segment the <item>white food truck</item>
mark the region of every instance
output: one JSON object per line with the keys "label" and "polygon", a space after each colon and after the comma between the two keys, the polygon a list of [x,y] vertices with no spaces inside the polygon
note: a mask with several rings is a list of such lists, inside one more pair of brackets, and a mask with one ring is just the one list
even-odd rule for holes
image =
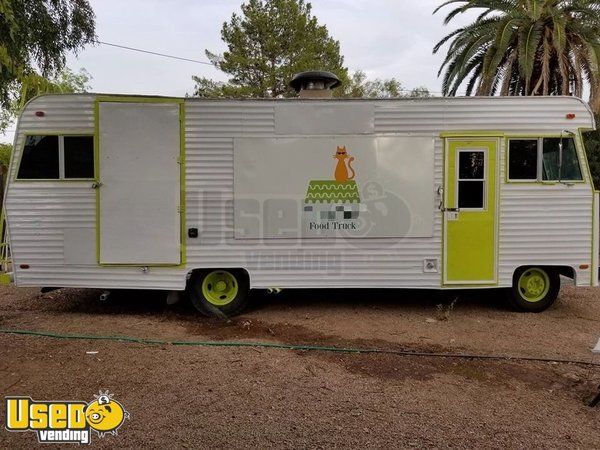
{"label": "white food truck", "polygon": [[542,311],[551,305],[558,295],[561,275],[573,279],[576,286],[598,286],[598,194],[593,187],[581,134],[596,127],[588,105],[574,97],[497,97],[354,100],[326,98],[337,82],[331,73],[302,73],[291,82],[301,92],[298,99],[264,100],[220,100],[91,94],[42,95],[29,102],[19,118],[4,200],[6,246],[1,280],[24,286],[185,291],[199,310],[207,315],[239,313],[246,304],[249,288],[420,288],[431,289],[506,288],[511,305],[521,311]]}

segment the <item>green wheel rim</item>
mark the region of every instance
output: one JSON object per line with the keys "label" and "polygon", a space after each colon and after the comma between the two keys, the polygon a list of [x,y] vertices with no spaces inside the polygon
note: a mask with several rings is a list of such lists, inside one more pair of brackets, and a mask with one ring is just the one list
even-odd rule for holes
{"label": "green wheel rim", "polygon": [[524,271],[519,278],[518,283],[518,289],[521,296],[525,301],[533,303],[540,301],[546,296],[550,288],[550,279],[546,271],[538,268],[532,268]]}
{"label": "green wheel rim", "polygon": [[232,302],[235,298],[238,292],[238,282],[234,275],[227,271],[221,270],[210,272],[203,280],[201,288],[204,298],[210,303],[216,306],[224,306]]}

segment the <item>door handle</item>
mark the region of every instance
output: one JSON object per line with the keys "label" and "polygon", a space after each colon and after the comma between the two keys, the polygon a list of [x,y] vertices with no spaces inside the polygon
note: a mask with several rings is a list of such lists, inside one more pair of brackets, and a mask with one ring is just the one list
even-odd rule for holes
{"label": "door handle", "polygon": [[438,207],[441,212],[460,212],[460,208],[447,208],[443,206],[444,200],[444,187],[442,186],[438,186],[437,191],[438,196],[440,197],[440,201]]}

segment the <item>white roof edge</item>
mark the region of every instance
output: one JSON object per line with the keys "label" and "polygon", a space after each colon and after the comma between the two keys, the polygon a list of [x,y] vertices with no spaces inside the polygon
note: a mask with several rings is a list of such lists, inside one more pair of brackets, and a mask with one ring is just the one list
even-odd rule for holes
{"label": "white roof edge", "polygon": [[287,98],[212,98],[190,97],[159,95],[109,93],[97,92],[86,92],[84,93],[50,93],[37,95],[28,101],[26,105],[44,97],[58,97],[75,96],[86,97],[90,96],[97,97],[119,97],[142,98],[170,99],[197,102],[207,101],[218,102],[227,102],[231,101],[248,102],[286,102],[293,101],[310,102],[321,101],[336,102],[347,101],[374,102],[378,101],[382,102],[393,101],[447,101],[449,102],[461,100],[478,101],[484,100],[505,101],[527,101],[557,99],[573,100],[581,103],[591,112],[589,105],[587,102],[579,97],[563,95],[549,96],[451,96],[412,97],[372,98],[353,98],[309,99],[302,99],[297,97]]}
{"label": "white roof edge", "polygon": [[578,97],[572,96],[469,96],[414,98],[407,97],[393,98],[344,98],[322,99],[301,99],[297,98],[271,99],[266,98],[258,99],[248,98],[232,99],[188,97],[178,97],[154,95],[134,94],[121,94],[99,93],[92,92],[88,93],[42,94],[29,100],[22,109],[21,114],[40,99],[50,97],[111,97],[148,98],[182,100],[185,102],[272,102],[276,103],[295,102],[379,102],[383,103],[390,102],[437,102],[441,101],[449,103],[467,100],[471,102],[486,101],[494,100],[494,102],[513,101],[526,103],[536,101],[555,101],[559,99],[571,102],[579,103],[585,108],[589,115],[592,128],[596,128],[596,123],[595,116],[588,102]]}

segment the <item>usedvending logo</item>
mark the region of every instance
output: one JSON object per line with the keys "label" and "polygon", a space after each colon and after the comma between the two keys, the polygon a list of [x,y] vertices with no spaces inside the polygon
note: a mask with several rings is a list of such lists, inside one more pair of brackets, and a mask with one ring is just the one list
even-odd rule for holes
{"label": "usedvending logo", "polygon": [[29,397],[6,397],[6,430],[16,432],[32,431],[36,433],[40,443],[69,443],[90,444],[92,431],[96,432],[101,438],[108,434],[117,435],[119,429],[130,415],[119,402],[113,399],[113,395],[107,392],[99,391],[99,395],[94,395],[94,400],[89,402],[79,401],[35,401]]}

